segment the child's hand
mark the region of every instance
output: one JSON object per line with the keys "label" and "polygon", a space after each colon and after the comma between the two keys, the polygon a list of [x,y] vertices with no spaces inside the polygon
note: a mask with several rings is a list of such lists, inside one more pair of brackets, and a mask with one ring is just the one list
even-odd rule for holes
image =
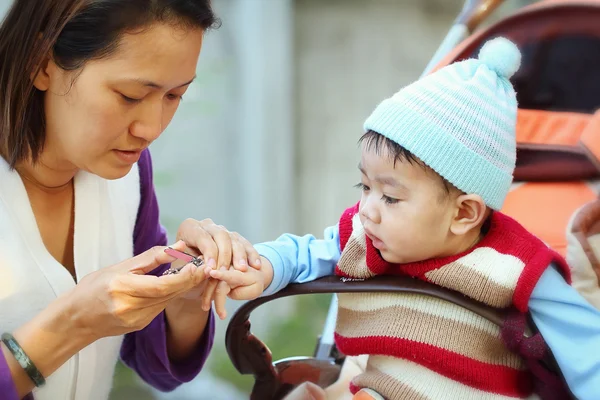
{"label": "child's hand", "polygon": [[[232,267],[228,270],[220,269],[216,270],[206,269],[205,272],[212,278],[220,281],[217,290],[221,296],[224,290],[228,290],[228,296],[235,300],[251,300],[260,296],[266,288],[271,283],[273,272],[270,262],[266,259],[262,257],[262,268],[258,270],[251,268],[245,271],[240,271]],[[210,303],[211,300],[207,292],[204,300]]]}
{"label": "child's hand", "polygon": [[[188,219],[180,225],[176,239],[185,241],[188,247],[197,249],[203,256],[207,267],[211,269],[226,268],[230,266],[240,271],[244,271],[262,268],[259,254],[248,240],[237,233],[228,231],[225,227],[216,224],[210,219],[199,221]],[[201,306],[206,312],[210,309],[212,300],[214,299],[216,311],[220,318],[224,319],[226,315],[224,302],[229,289],[222,283],[218,288],[219,281],[210,278],[204,287]]]}
{"label": "child's hand", "polygon": [[245,272],[239,271],[232,267],[228,271],[220,270],[206,270],[212,278],[220,281],[219,286],[226,285],[229,289],[228,296],[235,300],[251,300],[260,296],[264,290],[264,275],[259,271],[254,269],[250,269]]}

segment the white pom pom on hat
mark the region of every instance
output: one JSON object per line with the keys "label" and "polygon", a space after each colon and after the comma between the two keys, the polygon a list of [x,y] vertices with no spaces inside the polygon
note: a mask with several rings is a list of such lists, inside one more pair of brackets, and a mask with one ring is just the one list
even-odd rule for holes
{"label": "white pom pom on hat", "polygon": [[503,78],[510,79],[519,68],[521,63],[521,53],[515,44],[507,39],[502,37],[498,37],[485,43],[479,52],[478,59],[489,68]]}

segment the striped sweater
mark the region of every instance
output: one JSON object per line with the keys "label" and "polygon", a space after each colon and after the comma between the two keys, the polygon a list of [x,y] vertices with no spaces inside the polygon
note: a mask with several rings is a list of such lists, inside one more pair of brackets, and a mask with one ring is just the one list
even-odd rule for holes
{"label": "striped sweater", "polygon": [[[361,294],[338,294],[339,306],[336,330],[336,343],[340,351],[347,355],[370,354],[366,371],[352,380],[351,389],[353,393],[364,387],[373,389],[388,399],[503,399],[526,398],[532,394],[532,378],[522,358],[508,350],[502,340],[499,326],[455,304],[420,294],[365,293]],[[390,264],[383,260],[363,231],[357,205],[343,212],[339,226],[342,254],[335,273],[348,278],[369,278],[376,275],[408,275],[461,293],[476,300],[496,308],[514,307],[521,312],[527,312],[529,298],[540,276],[552,261],[557,262],[568,277],[569,271],[562,258],[509,217],[497,212],[492,215],[489,231],[477,245],[464,253],[444,258],[399,265]]]}

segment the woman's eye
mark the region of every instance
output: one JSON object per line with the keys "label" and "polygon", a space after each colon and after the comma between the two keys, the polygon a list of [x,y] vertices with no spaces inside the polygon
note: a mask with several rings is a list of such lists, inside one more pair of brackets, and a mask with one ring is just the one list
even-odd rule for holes
{"label": "woman's eye", "polygon": [[174,100],[175,101],[180,100],[178,101],[183,100],[183,95],[171,94],[167,94],[167,98],[170,100]]}
{"label": "woman's eye", "polygon": [[121,93],[121,97],[127,102],[133,104],[137,103],[141,101],[141,99],[137,99],[129,97]]}
{"label": "woman's eye", "polygon": [[371,188],[366,185],[365,186],[362,182],[357,184],[354,187],[359,189],[363,191],[364,192],[371,190],[369,189]]}
{"label": "woman's eye", "polygon": [[388,196],[384,195],[382,198],[386,204],[395,204],[399,202],[399,200],[394,198],[392,198]]}

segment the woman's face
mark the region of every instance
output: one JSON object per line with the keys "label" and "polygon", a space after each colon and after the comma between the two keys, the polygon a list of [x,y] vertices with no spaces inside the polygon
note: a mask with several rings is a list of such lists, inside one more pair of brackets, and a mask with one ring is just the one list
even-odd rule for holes
{"label": "woman's face", "polygon": [[142,150],[159,137],[171,120],[180,103],[182,96],[195,76],[196,66],[202,45],[203,33],[202,29],[185,29],[167,24],[156,24],[134,34],[123,34],[117,51],[107,58],[87,62],[81,70],[70,72],[64,71],[51,61],[43,69],[34,81],[36,87],[45,93],[46,139],[42,156],[40,161],[51,168],[60,170],[81,169],[108,179],[117,179],[127,174],[138,159]]}

